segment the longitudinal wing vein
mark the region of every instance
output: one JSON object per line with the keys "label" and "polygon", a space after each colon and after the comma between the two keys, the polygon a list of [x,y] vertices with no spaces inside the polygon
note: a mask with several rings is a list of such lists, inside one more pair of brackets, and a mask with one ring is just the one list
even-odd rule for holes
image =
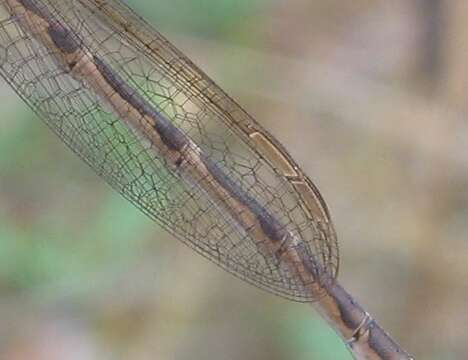
{"label": "longitudinal wing vein", "polygon": [[275,140],[187,59],[160,35],[119,1],[70,1],[4,0],[3,5],[5,14],[0,23],[0,73],[36,113],[78,154],[123,195],[169,231],[202,254],[236,275],[260,287],[294,300],[307,301],[317,296],[320,281],[336,276],[338,261],[336,239],[327,208],[316,188]]}

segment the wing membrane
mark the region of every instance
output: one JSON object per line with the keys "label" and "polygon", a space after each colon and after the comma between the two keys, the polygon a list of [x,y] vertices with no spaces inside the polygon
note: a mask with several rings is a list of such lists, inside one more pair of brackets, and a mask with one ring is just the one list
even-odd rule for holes
{"label": "wing membrane", "polygon": [[[45,6],[59,24],[65,24],[81,47],[111,68],[115,78],[126,83],[140,103],[148,104],[178,129],[203,155],[204,163],[218,181],[229,189],[241,203],[248,203],[253,212],[280,224],[290,236],[300,240],[295,246],[317,271],[335,278],[338,266],[338,253],[336,238],[327,208],[318,191],[280,144],[204,74],[155,30],[120,1],[55,0],[32,2]],[[154,151],[154,143],[145,141],[121,121],[85,83],[78,81],[57,59],[61,54],[40,42],[42,34],[30,34],[18,25],[18,14],[9,15],[8,6],[4,6],[4,14],[0,23],[0,73],[23,99],[64,142],[119,192],[167,230],[200,253],[235,275],[269,291],[294,300],[307,301],[314,299],[305,283],[281,259],[281,253],[267,254],[261,249],[249,229],[243,228],[203,191],[203,187],[188,182],[169,166],[164,153]]]}

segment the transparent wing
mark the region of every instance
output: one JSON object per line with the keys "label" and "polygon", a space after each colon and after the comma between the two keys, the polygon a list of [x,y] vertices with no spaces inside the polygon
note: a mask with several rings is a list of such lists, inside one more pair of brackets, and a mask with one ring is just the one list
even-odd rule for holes
{"label": "transparent wing", "polygon": [[[320,270],[335,278],[338,267],[338,250],[335,233],[326,205],[315,187],[279,143],[164,38],[120,1],[40,1],[60,21],[73,31],[88,50],[110,65],[119,76],[192,140],[211,161],[243,192],[252,198],[291,233],[303,242],[303,249]],[[168,231],[203,255],[232,273],[263,289],[297,301],[313,300],[304,283],[275,257],[265,255],[247,233],[241,229],[199,189],[182,181],[180,177],[169,170],[166,161],[149,150],[151,145],[143,142],[107,109],[93,91],[74,79],[56,61],[52,52],[18,26],[16,19],[3,7],[0,24],[0,74],[63,141],[121,194]]]}

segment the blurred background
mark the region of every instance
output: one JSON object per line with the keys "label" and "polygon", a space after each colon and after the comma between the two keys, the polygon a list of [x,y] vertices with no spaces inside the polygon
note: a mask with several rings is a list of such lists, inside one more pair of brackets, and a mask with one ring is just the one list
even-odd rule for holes
{"label": "blurred background", "polygon": [[[462,359],[468,352],[468,220],[468,122],[468,2],[461,0],[399,0],[391,1],[292,0],[131,0],[127,1],[178,46],[282,142],[319,187],[331,209],[341,245],[340,281],[402,346],[418,359]],[[312,359],[329,360],[352,359],[341,341],[309,306],[289,302],[265,293],[230,276],[172,238],[113,191],[63,145],[15,95],[5,83],[0,82],[0,111],[0,358],[5,360],[104,359]]]}

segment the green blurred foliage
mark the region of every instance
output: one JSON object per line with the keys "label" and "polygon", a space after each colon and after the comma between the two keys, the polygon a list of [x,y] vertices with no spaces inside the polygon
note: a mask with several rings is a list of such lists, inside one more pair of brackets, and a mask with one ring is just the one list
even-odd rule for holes
{"label": "green blurred foliage", "polygon": [[159,29],[164,29],[207,37],[218,38],[228,38],[235,40],[232,36],[236,37],[243,33],[243,30],[248,31],[253,21],[259,16],[258,12],[261,11],[264,0],[198,0],[194,1],[174,0],[140,1],[142,0],[129,0],[128,4]]}

